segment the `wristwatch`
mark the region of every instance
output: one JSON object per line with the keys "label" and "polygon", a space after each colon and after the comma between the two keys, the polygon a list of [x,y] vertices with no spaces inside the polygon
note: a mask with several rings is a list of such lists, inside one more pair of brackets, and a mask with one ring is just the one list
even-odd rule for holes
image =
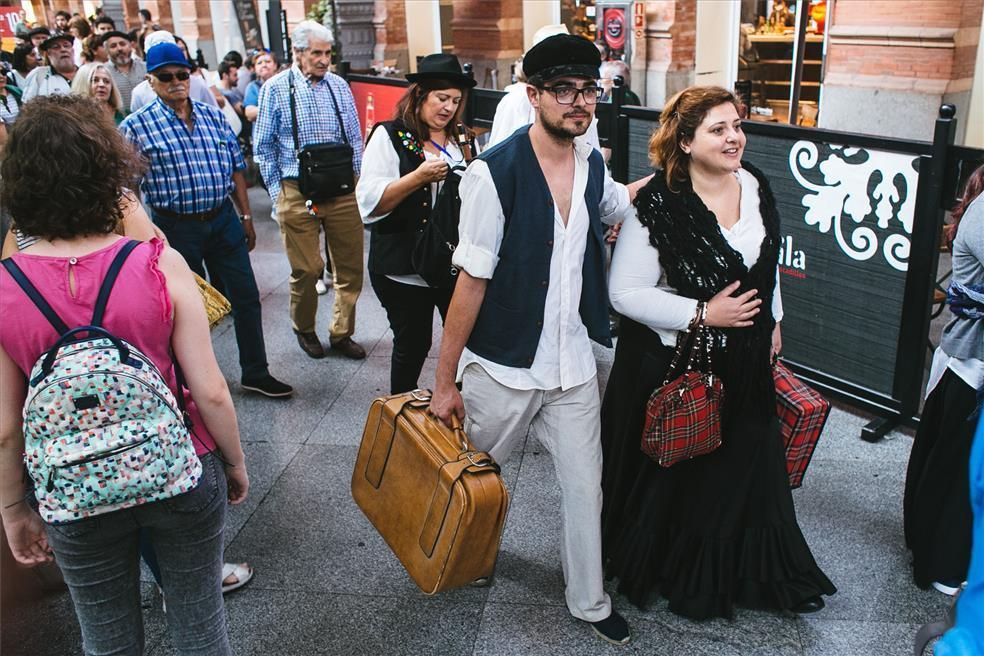
{"label": "wristwatch", "polygon": [[244,214],[240,216],[240,220],[241,222],[250,221],[252,220],[252,216],[249,214]]}

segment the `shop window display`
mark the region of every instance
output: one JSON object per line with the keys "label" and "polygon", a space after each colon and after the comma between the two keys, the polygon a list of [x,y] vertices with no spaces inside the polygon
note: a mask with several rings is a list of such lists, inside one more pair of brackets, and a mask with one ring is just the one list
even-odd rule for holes
{"label": "shop window display", "polygon": [[803,125],[815,125],[818,116],[823,62],[823,35],[827,9],[825,0],[798,3],[794,0],[743,0],[739,44],[738,79],[750,82],[751,91],[750,119],[788,123],[790,94],[794,81],[793,70],[796,30],[795,26],[797,5],[805,8],[808,21],[804,44],[802,77],[799,84],[799,101],[798,124]]}

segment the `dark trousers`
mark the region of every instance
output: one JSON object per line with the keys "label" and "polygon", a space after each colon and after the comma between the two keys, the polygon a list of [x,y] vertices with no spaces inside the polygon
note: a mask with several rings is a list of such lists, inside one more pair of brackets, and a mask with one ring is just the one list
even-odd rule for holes
{"label": "dark trousers", "polygon": [[152,220],[165,234],[171,247],[181,253],[191,269],[201,277],[206,277],[206,267],[211,275],[221,281],[222,292],[231,303],[243,382],[255,381],[269,374],[263,334],[259,293],[247,250],[245,233],[231,201],[227,199],[218,215],[209,221],[184,220],[166,217],[151,210]]}
{"label": "dark trousers", "polygon": [[435,307],[444,321],[451,300],[452,290],[417,286],[396,282],[383,275],[370,273],[370,281],[373,289],[387,313],[388,320],[394,335],[391,365],[391,395],[417,389],[421,370],[432,343],[433,314]]}

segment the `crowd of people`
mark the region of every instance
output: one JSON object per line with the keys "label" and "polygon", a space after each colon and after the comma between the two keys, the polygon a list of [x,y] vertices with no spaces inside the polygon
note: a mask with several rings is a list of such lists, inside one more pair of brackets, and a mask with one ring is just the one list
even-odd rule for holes
{"label": "crowd of people", "polygon": [[[393,118],[377,125],[364,142],[352,91],[331,69],[332,33],[318,22],[303,21],[292,32],[293,64],[283,68],[271,52],[228,53],[213,74],[198,63],[180,37],[156,27],[147,13],[140,29],[124,33],[105,16],[89,21],[60,12],[54,30],[25,26],[0,90],[2,207],[13,222],[3,250],[13,264],[0,271],[0,508],[14,558],[28,566],[56,559],[72,594],[87,653],[140,652],[142,638],[137,553],[149,564],[164,597],[171,640],[179,653],[231,654],[221,596],[253,577],[247,564],[222,563],[225,504],[244,501],[250,482],[229,389],[214,357],[195,273],[224,294],[231,304],[243,390],[285,401],[294,389],[274,376],[266,354],[260,297],[249,255],[257,242],[247,189],[248,160],[255,161],[273,206],[290,272],[289,319],[300,350],[310,358],[366,358],[356,336],[356,306],[364,284],[363,233],[369,232],[368,274],[393,332],[390,393],[418,389],[436,310],[445,325],[430,411],[449,426],[461,421],[472,444],[502,463],[531,431],[551,453],[560,485],[561,554],[567,609],[608,643],[626,644],[632,633],[603,587],[608,576],[632,604],[644,608],[664,596],[671,611],[690,618],[733,617],[737,606],[800,614],[820,611],[836,589],[817,563],[796,520],[776,413],[772,366],[782,349],[778,210],[767,177],[742,159],[746,143],[738,98],[718,87],[690,87],[668,100],[649,146],[654,173],[625,185],[612,180],[597,140],[595,106],[605,98],[599,51],[591,42],[556,29],[543,30],[522,60],[522,78],[501,103],[488,147],[476,158],[459,125],[474,81],[451,53],[423,57]],[[179,405],[197,460],[193,490],[67,522],[47,521],[67,468],[32,463],[21,419],[26,399],[35,399],[35,363],[60,338],[60,327],[92,324],[145,355]],[[906,483],[906,539],[913,551],[916,583],[953,592],[966,579],[971,555],[970,484],[952,475],[970,462],[974,411],[984,376],[984,201],[978,198],[983,170],[968,189],[954,228],[954,314],[934,363],[931,390]],[[726,385],[720,449],[665,468],[639,451],[648,398],[670,374],[681,343],[701,333],[709,367]],[[450,282],[427,277],[418,264],[414,236],[431,217],[445,188],[458,190],[460,220]],[[610,304],[623,318],[608,388],[599,390],[591,341],[611,348]],[[319,335],[316,310],[327,267],[334,287],[330,323]],[[64,415],[94,407],[90,398],[75,397]]]}

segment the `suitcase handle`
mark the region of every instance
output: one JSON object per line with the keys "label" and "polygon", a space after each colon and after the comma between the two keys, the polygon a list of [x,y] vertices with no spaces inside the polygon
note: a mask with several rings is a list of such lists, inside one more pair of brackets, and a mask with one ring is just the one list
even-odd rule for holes
{"label": "suitcase handle", "polygon": [[451,428],[455,435],[460,441],[462,450],[467,451],[469,450],[469,445],[460,419],[452,411],[451,418]]}

